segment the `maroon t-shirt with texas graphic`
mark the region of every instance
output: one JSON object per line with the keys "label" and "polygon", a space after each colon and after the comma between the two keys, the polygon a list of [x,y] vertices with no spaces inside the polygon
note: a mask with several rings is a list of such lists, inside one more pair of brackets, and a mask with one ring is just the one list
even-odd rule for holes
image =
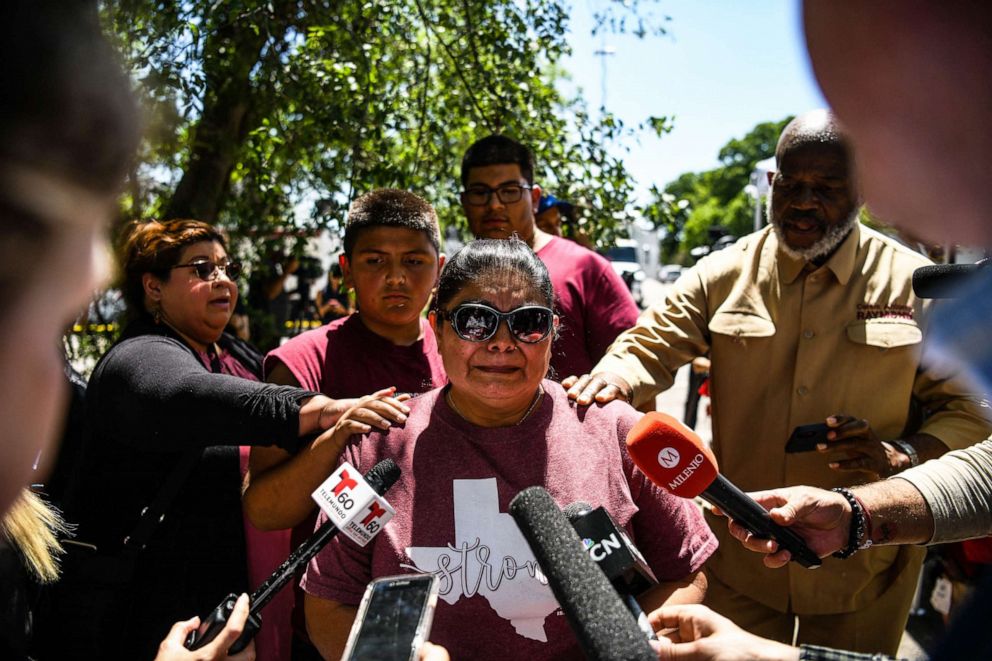
{"label": "maroon t-shirt with texas graphic", "polygon": [[624,439],[641,414],[620,401],[576,411],[557,382],[543,381],[546,396],[534,413],[519,426],[485,429],[466,422],[447,406],[440,388],[411,401],[412,412],[404,426],[353,438],[342,458],[364,473],[382,458],[393,458],[403,472],[386,496],[397,515],[364,549],[339,534],[312,560],[301,585],[311,595],[357,606],[370,579],[415,571],[434,573],[439,579],[440,595],[429,640],[446,647],[454,659],[575,658],[580,650],[526,542],[507,511],[510,500],[522,489],[538,484],[546,488],[561,508],[578,501],[604,507],[631,537],[660,581],[676,581],[699,569],[718,545],[694,503],[669,495],[646,479],[627,455]]}

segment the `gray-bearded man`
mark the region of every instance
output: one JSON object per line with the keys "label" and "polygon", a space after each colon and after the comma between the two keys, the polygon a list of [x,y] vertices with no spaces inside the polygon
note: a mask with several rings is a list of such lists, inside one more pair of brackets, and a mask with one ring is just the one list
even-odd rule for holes
{"label": "gray-bearded man", "polygon": [[[992,431],[980,412],[980,397],[968,395],[943,374],[921,366],[920,355],[928,303],[912,294],[911,272],[930,261],[858,222],[860,198],[848,141],[833,117],[823,110],[799,116],[785,128],[777,146],[769,204],[771,226],[741,239],[734,245],[702,260],[673,286],[665,301],[642,315],[636,327],[621,335],[590,374],[567,384],[580,405],[624,396],[637,406],[671,385],[678,368],[695,357],[710,352],[714,448],[723,474],[746,491],[806,483],[826,488],[845,487],[883,477],[982,439]],[[828,558],[820,570],[810,571],[796,565],[774,572],[730,536],[723,521],[710,521],[722,544],[706,566],[710,582],[706,603],[752,633],[788,643],[828,644],[854,650],[895,652],[906,621],[923,554],[922,549],[903,546],[871,549],[844,561]],[[824,421],[833,429],[818,451],[790,454],[783,451],[793,427]],[[923,424],[913,413],[927,413]]]}

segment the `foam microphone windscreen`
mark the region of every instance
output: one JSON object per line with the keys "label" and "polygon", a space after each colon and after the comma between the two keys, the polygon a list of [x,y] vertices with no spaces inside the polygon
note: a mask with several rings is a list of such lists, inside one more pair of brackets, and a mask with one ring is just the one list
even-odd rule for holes
{"label": "foam microphone windscreen", "polygon": [[585,551],[575,531],[546,490],[535,486],[521,491],[510,503],[509,511],[531,548],[584,653],[591,659],[608,661],[631,660],[652,661],[658,659],[637,624],[604,574]]}
{"label": "foam microphone windscreen", "polygon": [[578,518],[594,510],[592,505],[583,501],[577,501],[570,504],[564,508],[563,513],[569,521],[573,521]]}
{"label": "foam microphone windscreen", "polygon": [[628,451],[635,463],[653,482],[682,498],[695,498],[714,482],[719,470],[715,456],[698,435],[680,421],[670,415],[659,412],[651,412],[643,416],[629,432],[626,440]]}
{"label": "foam microphone windscreen", "polygon": [[374,465],[364,476],[367,483],[380,495],[384,495],[393,485],[397,481],[401,474],[401,470],[392,459],[387,458]]}
{"label": "foam microphone windscreen", "polygon": [[912,283],[914,293],[920,298],[951,298],[959,295],[955,292],[979,270],[984,266],[984,262],[977,264],[945,264],[931,265],[918,268],[913,272]]}

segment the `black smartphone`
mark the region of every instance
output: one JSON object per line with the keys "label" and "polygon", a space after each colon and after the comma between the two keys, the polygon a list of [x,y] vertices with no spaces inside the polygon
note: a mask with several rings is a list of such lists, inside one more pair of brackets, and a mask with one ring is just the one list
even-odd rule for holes
{"label": "black smartphone", "polygon": [[828,442],[826,435],[832,428],[825,423],[815,423],[796,427],[793,431],[785,447],[785,452],[792,453],[806,452],[815,450],[817,444]]}
{"label": "black smartphone", "polygon": [[384,661],[409,661],[416,658],[422,644],[428,639],[438,592],[437,579],[432,575],[408,574],[376,579],[369,584],[358,610],[342,659],[349,661],[369,660]]}
{"label": "black smartphone", "polygon": [[[214,610],[211,614],[202,620],[199,628],[190,632],[185,642],[185,648],[192,650],[196,650],[212,642],[223,629],[228,621],[238,598],[237,594],[232,593],[227,596]],[[228,654],[232,655],[244,650],[258,632],[261,626],[261,616],[250,612],[241,635],[234,642],[228,650]]]}

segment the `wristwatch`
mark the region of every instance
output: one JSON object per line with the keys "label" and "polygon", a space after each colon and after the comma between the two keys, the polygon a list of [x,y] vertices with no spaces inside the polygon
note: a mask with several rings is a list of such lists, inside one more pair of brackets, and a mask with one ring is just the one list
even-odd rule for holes
{"label": "wristwatch", "polygon": [[894,440],[889,442],[909,457],[911,467],[914,467],[920,464],[919,456],[915,448],[909,443],[903,440]]}

